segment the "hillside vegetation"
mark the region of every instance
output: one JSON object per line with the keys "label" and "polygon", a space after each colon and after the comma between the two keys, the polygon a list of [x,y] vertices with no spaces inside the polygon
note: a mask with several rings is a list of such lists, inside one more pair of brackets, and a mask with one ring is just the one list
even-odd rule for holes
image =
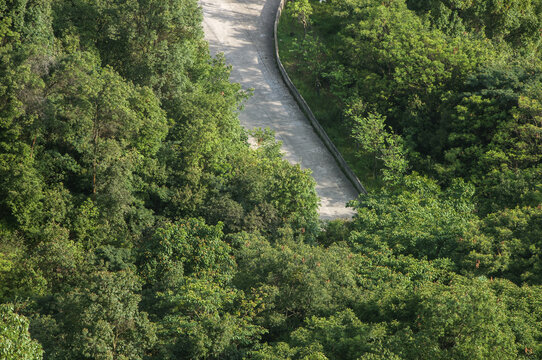
{"label": "hillside vegetation", "polygon": [[[310,173],[283,160],[273,134],[260,129],[252,133],[260,146],[252,150],[237,117],[248,94],[229,80],[229,68],[222,57],[211,58],[201,28],[202,15],[196,0],[0,0],[0,359],[103,359],[497,359],[542,358],[542,210],[540,206],[540,126],[537,77],[537,37],[522,28],[536,25],[538,7],[519,8],[515,31],[489,17],[487,7],[461,11],[444,4],[406,4],[400,1],[332,0],[321,4],[298,0],[293,5],[301,49],[308,51],[317,43],[324,70],[314,72],[299,62],[300,72],[311,76],[323,94],[331,94],[347,139],[351,133],[360,144],[355,148],[373,167],[381,189],[350,204],[358,211],[353,220],[318,221],[318,200]],[[434,75],[415,76],[422,69]]]}
{"label": "hillside vegetation", "polygon": [[447,187],[453,179],[461,178],[475,185],[481,213],[519,206],[537,206],[542,199],[541,190],[542,125],[540,116],[541,92],[540,32],[542,28],[542,4],[538,1],[451,1],[437,0],[415,1],[330,0],[322,3],[297,0],[289,5],[281,25],[281,54],[291,73],[329,131],[342,148],[360,177],[365,177],[369,183],[382,178],[415,171],[430,176]]}

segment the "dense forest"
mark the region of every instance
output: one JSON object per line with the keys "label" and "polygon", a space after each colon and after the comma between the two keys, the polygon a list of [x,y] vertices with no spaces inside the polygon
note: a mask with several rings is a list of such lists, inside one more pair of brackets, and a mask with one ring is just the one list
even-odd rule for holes
{"label": "dense forest", "polygon": [[[478,1],[328,0],[324,2],[300,0],[290,1],[284,22],[296,29],[287,35],[299,62],[296,70],[336,107],[338,133],[351,140],[381,186],[351,203],[357,212],[352,220],[319,221],[315,183],[309,172],[282,159],[279,145],[268,130],[245,131],[237,117],[250,94],[228,80],[230,70],[221,56],[211,57],[202,33],[202,14],[196,0],[0,0],[0,360],[59,359],[309,359],[542,359],[542,138],[542,67],[539,58],[542,5],[534,0]],[[249,147],[249,135],[257,139],[258,147]]]}

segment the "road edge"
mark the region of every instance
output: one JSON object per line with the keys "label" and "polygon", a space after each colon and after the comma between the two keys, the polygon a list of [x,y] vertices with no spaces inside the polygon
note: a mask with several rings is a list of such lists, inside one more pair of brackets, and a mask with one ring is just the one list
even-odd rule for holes
{"label": "road edge", "polygon": [[278,8],[276,14],[274,26],[275,59],[283,80],[287,86],[300,108],[306,115],[317,134],[331,153],[337,163],[347,178],[352,184],[359,194],[367,194],[367,191],[361,182],[348,165],[341,154],[331,140],[324,129],[318,121],[310,108],[291,80],[280,59],[278,41],[278,27],[280,20],[286,1],[287,0],[281,0]]}

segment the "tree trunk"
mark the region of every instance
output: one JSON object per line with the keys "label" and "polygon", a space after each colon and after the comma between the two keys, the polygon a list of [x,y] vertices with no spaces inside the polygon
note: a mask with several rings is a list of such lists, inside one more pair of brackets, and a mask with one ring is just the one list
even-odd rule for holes
{"label": "tree trunk", "polygon": [[35,135],[33,139],[32,145],[31,148],[31,152],[30,156],[31,160],[33,158],[33,154],[36,141],[37,137],[37,135]]}

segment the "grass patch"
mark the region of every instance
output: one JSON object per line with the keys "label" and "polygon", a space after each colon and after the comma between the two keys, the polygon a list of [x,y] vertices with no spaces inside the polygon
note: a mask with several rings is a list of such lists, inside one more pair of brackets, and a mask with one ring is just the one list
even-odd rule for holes
{"label": "grass patch", "polygon": [[[371,155],[359,156],[359,152],[350,135],[350,130],[342,119],[342,109],[335,96],[324,87],[317,89],[315,79],[305,72],[306,67],[303,59],[299,57],[297,51],[298,45],[305,36],[303,26],[293,19],[287,7],[283,13],[278,28],[278,41],[281,60],[292,81],[308,104],[318,120],[347,163],[369,192],[382,187],[382,181],[373,176]],[[314,23],[318,23],[320,9],[326,4],[312,3],[314,11],[312,18]],[[322,41],[332,41],[332,39],[326,39],[323,34],[319,34],[317,25],[311,27],[311,34],[318,37]]]}

